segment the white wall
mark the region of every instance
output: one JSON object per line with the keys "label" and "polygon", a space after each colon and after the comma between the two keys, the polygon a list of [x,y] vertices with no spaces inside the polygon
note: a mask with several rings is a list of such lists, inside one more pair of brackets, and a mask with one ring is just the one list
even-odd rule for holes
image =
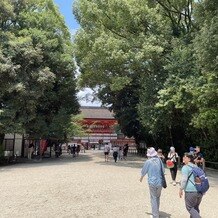
{"label": "white wall", "polygon": [[14,154],[18,154],[16,155],[21,156],[22,148],[22,135],[16,134],[5,134],[5,139],[15,139],[14,148]]}
{"label": "white wall", "polygon": [[18,154],[16,155],[21,156],[22,148],[22,135],[15,134],[15,139],[14,150],[14,154]]}

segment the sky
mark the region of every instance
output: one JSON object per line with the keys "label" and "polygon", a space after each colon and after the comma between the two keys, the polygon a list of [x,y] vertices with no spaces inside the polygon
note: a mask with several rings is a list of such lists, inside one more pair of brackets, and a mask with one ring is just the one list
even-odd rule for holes
{"label": "sky", "polygon": [[64,16],[66,24],[69,29],[71,33],[75,33],[76,31],[79,27],[79,25],[76,20],[72,12],[72,7],[74,0],[54,0],[55,4],[59,7],[60,13]]}
{"label": "sky", "polygon": [[[55,3],[59,8],[60,13],[64,16],[65,22],[71,34],[75,34],[78,29],[79,29],[79,25],[76,20],[74,16],[72,11],[72,7],[74,0],[54,0]],[[78,96],[80,104],[83,106],[99,106],[101,105],[100,102],[94,101],[96,102],[91,102],[92,96],[92,90],[88,88],[84,88],[86,89],[80,91],[77,96]]]}

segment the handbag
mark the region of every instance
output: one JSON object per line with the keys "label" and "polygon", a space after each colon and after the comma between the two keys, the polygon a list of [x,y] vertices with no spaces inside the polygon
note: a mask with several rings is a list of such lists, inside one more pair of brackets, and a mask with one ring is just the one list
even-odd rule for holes
{"label": "handbag", "polygon": [[[167,185],[165,176],[163,171],[162,164],[161,165],[161,172],[162,182],[162,186],[163,188],[167,188]],[[161,162],[161,161],[159,158],[160,162]]]}
{"label": "handbag", "polygon": [[174,166],[174,162],[170,160],[167,160],[166,163],[167,168],[173,168]]}
{"label": "handbag", "polygon": [[162,186],[163,188],[167,188],[167,185],[164,173],[163,172],[162,170]]}

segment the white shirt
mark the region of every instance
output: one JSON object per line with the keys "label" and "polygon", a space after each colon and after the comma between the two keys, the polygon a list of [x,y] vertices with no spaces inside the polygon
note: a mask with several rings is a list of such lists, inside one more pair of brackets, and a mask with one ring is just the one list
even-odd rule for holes
{"label": "white shirt", "polygon": [[177,162],[176,158],[178,158],[178,154],[175,152],[171,153],[173,152],[169,152],[168,155],[168,159],[169,159],[174,162]]}
{"label": "white shirt", "polygon": [[113,147],[113,152],[118,152],[119,150],[119,148],[117,147]]}
{"label": "white shirt", "polygon": [[109,152],[110,150],[110,146],[109,145],[105,145],[104,150],[104,152]]}

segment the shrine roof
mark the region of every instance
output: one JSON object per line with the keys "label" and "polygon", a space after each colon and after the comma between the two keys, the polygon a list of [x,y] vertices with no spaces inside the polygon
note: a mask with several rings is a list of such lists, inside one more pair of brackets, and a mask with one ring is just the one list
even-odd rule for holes
{"label": "shrine roof", "polygon": [[87,106],[84,106],[80,107],[81,114],[85,117],[83,118],[90,118],[94,119],[92,118],[99,119],[115,119],[112,112],[107,109],[108,108],[102,107],[97,107]]}

